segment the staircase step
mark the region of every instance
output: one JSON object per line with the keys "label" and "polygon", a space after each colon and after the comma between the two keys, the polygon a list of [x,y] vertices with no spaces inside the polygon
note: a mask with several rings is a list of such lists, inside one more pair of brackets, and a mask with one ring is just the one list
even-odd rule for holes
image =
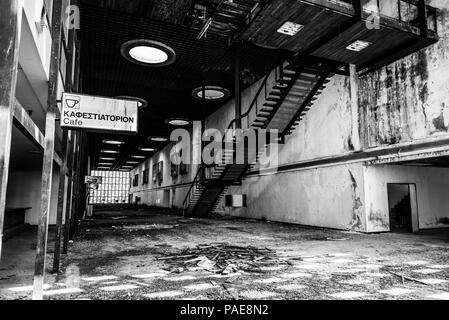
{"label": "staircase step", "polygon": [[270,101],[278,103],[280,101],[280,97],[277,97],[269,96],[265,99],[268,101]]}

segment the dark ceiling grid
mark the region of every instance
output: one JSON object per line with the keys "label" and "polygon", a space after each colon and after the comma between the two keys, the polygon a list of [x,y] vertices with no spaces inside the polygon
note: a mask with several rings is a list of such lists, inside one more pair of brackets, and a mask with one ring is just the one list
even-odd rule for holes
{"label": "dark ceiling grid", "polygon": [[[149,107],[139,111],[139,135],[130,137],[124,135],[102,134],[90,134],[90,153],[96,164],[103,146],[102,141],[108,138],[124,140],[126,144],[120,147],[120,159],[114,164],[114,168],[119,168],[123,161],[128,161],[138,147],[146,146],[153,147],[158,146],[148,142],[147,137],[153,135],[168,135],[171,129],[165,125],[164,120],[171,117],[181,116],[193,120],[208,116],[227,101],[206,103],[193,98],[191,94],[193,89],[204,84],[222,86],[228,89],[233,97],[234,85],[234,49],[227,38],[211,33],[200,40],[196,39],[198,32],[180,24],[182,17],[166,17],[152,11],[149,19],[140,11],[148,0],[115,1],[111,0],[80,0],[81,18],[80,40],[83,42],[81,63],[83,75],[84,93],[105,96],[138,96],[148,101]],[[160,68],[138,66],[124,59],[120,53],[121,45],[127,41],[141,38],[159,41],[168,45],[174,49],[177,55],[177,61],[172,65]],[[260,48],[247,43],[242,51],[241,66],[256,75],[254,81],[263,76],[268,69],[275,64],[284,53]],[[185,9],[179,9],[178,13],[186,14]],[[150,1],[161,4],[164,0]],[[154,6],[149,5],[147,10],[153,10]],[[166,21],[154,19],[155,15],[159,18]],[[244,88],[252,83],[245,83]]]}

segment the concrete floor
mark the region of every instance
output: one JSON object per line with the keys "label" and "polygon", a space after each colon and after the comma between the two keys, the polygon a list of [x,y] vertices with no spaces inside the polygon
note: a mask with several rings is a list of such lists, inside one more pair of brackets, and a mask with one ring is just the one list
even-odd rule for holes
{"label": "concrete floor", "polygon": [[[212,219],[188,219],[157,210],[135,211],[105,212],[96,215],[95,219],[84,223],[76,240],[70,247],[70,252],[63,260],[62,274],[46,276],[47,287],[45,298],[50,299],[302,299],[356,299],[421,300],[440,299],[449,300],[449,230],[430,231],[419,234],[385,234],[369,235],[250,220],[240,220],[228,218]],[[29,299],[31,295],[32,274],[34,259],[35,229],[4,243],[4,256],[0,265],[0,299]],[[238,261],[236,270],[231,270],[231,274],[224,274],[214,269],[208,271],[198,267],[190,268],[183,263],[193,257],[178,258],[185,250],[214,244],[238,246],[240,251],[249,246],[263,250],[267,248],[273,250],[268,258],[254,256],[252,261],[242,262],[238,253],[232,253]],[[51,267],[51,253],[53,246],[50,242],[47,268]]]}

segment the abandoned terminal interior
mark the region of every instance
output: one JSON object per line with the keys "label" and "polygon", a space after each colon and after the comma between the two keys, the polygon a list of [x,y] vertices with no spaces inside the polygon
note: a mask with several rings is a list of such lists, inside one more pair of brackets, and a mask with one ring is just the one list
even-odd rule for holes
{"label": "abandoned terminal interior", "polygon": [[449,3],[445,0],[0,0],[0,300],[449,300]]}

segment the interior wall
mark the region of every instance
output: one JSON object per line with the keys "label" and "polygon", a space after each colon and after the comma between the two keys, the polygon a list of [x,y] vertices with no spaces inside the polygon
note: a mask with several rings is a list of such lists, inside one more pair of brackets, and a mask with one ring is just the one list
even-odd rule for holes
{"label": "interior wall", "polygon": [[361,126],[361,130],[364,134],[364,148],[372,148],[386,146],[392,144],[414,142],[431,138],[449,138],[449,104],[448,100],[449,48],[449,7],[446,0],[434,0],[429,3],[439,8],[437,28],[440,38],[439,42],[367,75],[361,78],[359,108],[362,119],[368,119]]}
{"label": "interior wall", "polygon": [[363,200],[364,196],[363,169],[361,164],[349,164],[322,168],[294,171],[262,176],[248,177],[241,187],[232,187],[228,194],[247,194],[247,208],[225,208],[222,202],[219,210],[235,216],[306,225],[346,230],[366,231]]}
{"label": "interior wall", "polygon": [[[26,211],[25,222],[34,225],[38,225],[38,218],[40,214],[41,194],[41,183],[42,175],[41,171],[13,171],[9,173],[6,206],[8,208],[32,208]],[[49,216],[49,224],[56,224],[56,216],[58,200],[59,174],[59,168],[55,165],[53,173],[52,187],[51,208]]]}
{"label": "interior wall", "polygon": [[449,168],[443,168],[390,165],[383,166],[372,166],[364,168],[365,174],[365,201],[366,205],[367,229],[368,232],[386,232],[390,231],[389,218],[389,209],[387,187],[387,183],[393,183],[416,184],[417,201],[418,211],[418,229],[447,228],[449,225],[449,199],[448,195],[449,185]]}

